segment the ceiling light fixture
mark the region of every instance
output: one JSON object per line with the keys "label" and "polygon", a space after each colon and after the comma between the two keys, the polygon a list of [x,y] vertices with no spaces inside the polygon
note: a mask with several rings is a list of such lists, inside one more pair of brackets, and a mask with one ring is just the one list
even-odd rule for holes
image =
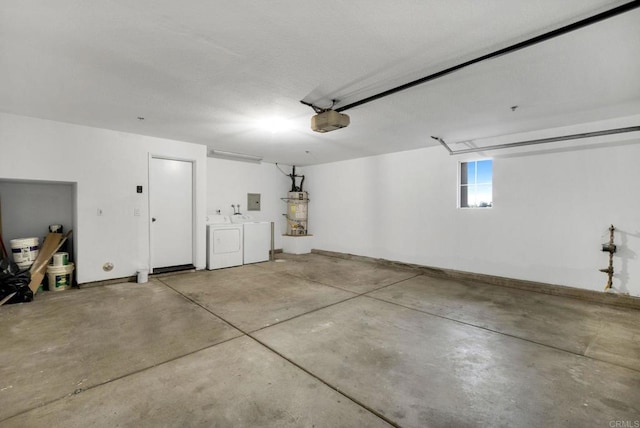
{"label": "ceiling light fixture", "polygon": [[208,157],[222,158],[225,159],[245,161],[252,162],[261,162],[263,159],[263,157],[259,156],[241,153],[231,152],[213,149],[208,151]]}
{"label": "ceiling light fixture", "polygon": [[290,120],[285,119],[277,117],[269,117],[257,121],[257,126],[261,129],[275,134],[281,132],[289,130],[292,128],[292,124]]}

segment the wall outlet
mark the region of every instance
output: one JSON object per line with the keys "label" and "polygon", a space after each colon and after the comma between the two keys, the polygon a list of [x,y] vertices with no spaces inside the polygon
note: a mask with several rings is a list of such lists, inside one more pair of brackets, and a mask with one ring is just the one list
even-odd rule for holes
{"label": "wall outlet", "polygon": [[140,208],[134,208],[134,216],[139,216],[141,215],[141,211]]}

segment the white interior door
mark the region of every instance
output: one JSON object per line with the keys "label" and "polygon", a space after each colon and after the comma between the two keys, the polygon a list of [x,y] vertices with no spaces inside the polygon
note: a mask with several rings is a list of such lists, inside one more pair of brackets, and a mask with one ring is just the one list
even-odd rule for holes
{"label": "white interior door", "polygon": [[152,270],[157,268],[193,264],[193,167],[191,162],[157,158],[151,158],[150,167],[150,216],[151,266]]}

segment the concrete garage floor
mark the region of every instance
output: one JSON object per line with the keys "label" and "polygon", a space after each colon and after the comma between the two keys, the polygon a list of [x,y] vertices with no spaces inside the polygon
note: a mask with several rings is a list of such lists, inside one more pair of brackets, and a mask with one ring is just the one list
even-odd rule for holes
{"label": "concrete garage floor", "polygon": [[128,283],[42,294],[32,303],[0,307],[0,427],[170,426],[237,427],[366,427],[389,426],[417,427],[534,426],[627,427],[640,425],[640,311],[478,283],[436,279],[410,270],[312,254],[301,256],[280,255],[280,261],[214,271],[202,271],[155,278],[148,284]]}

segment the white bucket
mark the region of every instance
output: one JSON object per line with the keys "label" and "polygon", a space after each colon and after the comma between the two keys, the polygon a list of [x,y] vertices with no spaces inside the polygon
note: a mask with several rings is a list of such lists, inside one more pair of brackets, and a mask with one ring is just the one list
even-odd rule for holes
{"label": "white bucket", "polygon": [[148,282],[148,269],[139,269],[137,272],[137,283],[144,283]]}
{"label": "white bucket", "polygon": [[49,290],[54,291],[65,290],[71,288],[73,281],[73,276],[74,264],[70,263],[67,265],[59,266],[49,265],[47,268],[48,281],[49,285]]}
{"label": "white bucket", "polygon": [[59,267],[61,266],[65,266],[69,264],[69,254],[66,252],[58,252],[53,255],[53,266]]}
{"label": "white bucket", "polygon": [[39,239],[35,237],[31,238],[15,239],[10,241],[11,249],[14,261],[20,269],[24,269],[30,267],[38,256],[39,250]]}

